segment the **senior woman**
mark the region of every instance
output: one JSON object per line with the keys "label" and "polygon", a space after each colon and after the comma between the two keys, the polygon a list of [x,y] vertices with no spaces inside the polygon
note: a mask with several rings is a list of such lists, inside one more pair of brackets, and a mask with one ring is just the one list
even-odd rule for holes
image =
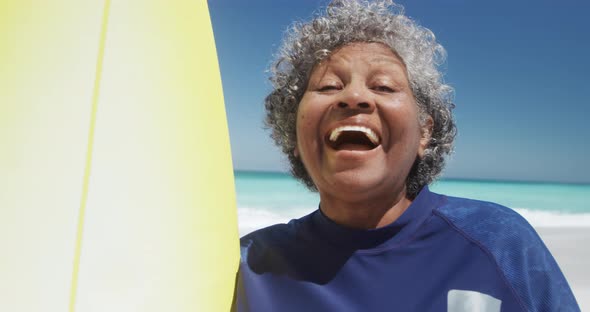
{"label": "senior woman", "polygon": [[294,26],[280,50],[271,79],[275,88],[266,99],[267,119],[273,138],[290,160],[293,175],[320,195],[319,209],[303,218],[257,231],[242,238],[242,257],[237,293],[238,311],[579,311],[577,304],[565,279],[553,258],[531,226],[512,210],[495,204],[440,195],[430,192],[428,186],[442,170],[445,156],[451,151],[456,130],[452,115],[452,89],[443,82],[436,65],[444,59],[444,51],[431,32],[403,15],[400,8],[388,2],[342,1],[331,2],[324,14],[307,23]]}

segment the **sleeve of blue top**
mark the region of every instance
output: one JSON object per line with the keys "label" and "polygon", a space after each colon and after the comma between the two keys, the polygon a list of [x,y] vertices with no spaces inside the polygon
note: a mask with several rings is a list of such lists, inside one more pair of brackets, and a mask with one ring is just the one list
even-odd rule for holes
{"label": "sleeve of blue top", "polygon": [[552,255],[530,224],[521,216],[510,209],[493,203],[474,201],[469,201],[448,197],[448,204],[437,210],[438,214],[447,221],[467,238],[477,244],[494,259],[499,270],[512,288],[515,295],[527,311],[581,311],[564,276]]}

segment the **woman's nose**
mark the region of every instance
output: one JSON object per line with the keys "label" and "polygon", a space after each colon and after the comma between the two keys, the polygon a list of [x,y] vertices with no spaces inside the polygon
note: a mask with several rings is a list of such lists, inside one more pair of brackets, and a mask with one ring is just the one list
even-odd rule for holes
{"label": "woman's nose", "polygon": [[345,89],[341,97],[337,103],[336,107],[340,109],[360,110],[369,112],[373,111],[375,105],[369,91],[366,87],[358,85],[348,85]]}
{"label": "woman's nose", "polygon": [[372,105],[367,102],[359,102],[355,104],[357,105],[350,105],[346,102],[339,102],[338,105],[339,108],[351,108],[366,109],[370,109]]}

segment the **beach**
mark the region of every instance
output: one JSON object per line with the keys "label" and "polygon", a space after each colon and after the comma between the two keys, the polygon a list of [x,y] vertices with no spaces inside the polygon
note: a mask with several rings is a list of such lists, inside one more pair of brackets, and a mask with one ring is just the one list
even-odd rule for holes
{"label": "beach", "polygon": [[590,270],[587,266],[590,261],[590,249],[588,245],[590,241],[590,227],[577,227],[573,228],[561,227],[537,227],[537,231],[555,258],[569,283],[579,304],[582,311],[590,311]]}

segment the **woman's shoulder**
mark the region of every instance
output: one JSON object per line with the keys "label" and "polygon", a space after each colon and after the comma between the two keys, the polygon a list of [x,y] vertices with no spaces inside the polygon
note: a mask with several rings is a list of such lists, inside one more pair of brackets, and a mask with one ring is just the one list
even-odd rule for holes
{"label": "woman's shoulder", "polygon": [[259,229],[247,234],[240,238],[240,243],[242,247],[249,246],[253,244],[276,244],[289,239],[292,235],[294,226],[292,221],[286,224],[277,224],[266,227]]}
{"label": "woman's shoulder", "polygon": [[443,219],[452,229],[460,234],[467,240],[478,245],[482,250],[497,260],[502,259],[509,259],[514,263],[520,263],[527,260],[531,253],[542,254],[548,254],[549,252],[536,231],[526,219],[512,209],[496,203],[478,200],[446,196],[443,196],[440,205],[432,212]]}
{"label": "woman's shoulder", "polygon": [[443,199],[441,200],[439,205],[434,211],[435,214],[444,219],[452,226],[458,230],[463,231],[472,235],[479,236],[488,233],[494,233],[499,234],[498,230],[510,236],[515,234],[522,235],[530,235],[537,236],[533,228],[525,218],[512,209],[496,203],[472,199],[447,196],[441,195]]}
{"label": "woman's shoulder", "polygon": [[300,218],[291,220],[287,223],[273,225],[259,229],[245,235],[240,239],[240,243],[242,250],[247,249],[275,249],[291,245],[297,240],[297,237],[301,235],[301,228],[305,228],[313,213]]}
{"label": "woman's shoulder", "polygon": [[494,203],[476,200],[444,196],[440,206],[433,213],[446,221],[453,230],[457,231],[469,241],[475,244],[493,260],[498,270],[529,311],[554,311],[561,304],[569,311],[577,311],[575,301],[566,280],[553,257],[533,227],[528,223],[526,219],[510,208]]}
{"label": "woman's shoulder", "polygon": [[278,224],[257,230],[241,238],[241,267],[242,273],[251,271],[260,274],[264,272],[272,272],[279,275],[287,274],[295,278],[301,278],[301,272],[307,272],[315,265],[313,261],[323,250],[309,238],[310,215],[301,218],[292,220],[286,224]]}

